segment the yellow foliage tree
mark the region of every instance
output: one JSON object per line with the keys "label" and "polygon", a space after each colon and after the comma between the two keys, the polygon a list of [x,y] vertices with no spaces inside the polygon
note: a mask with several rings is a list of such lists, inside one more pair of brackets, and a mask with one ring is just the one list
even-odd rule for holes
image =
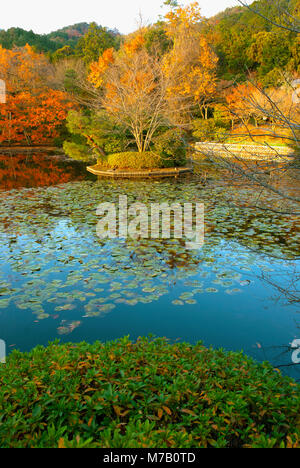
{"label": "yellow foliage tree", "polygon": [[199,25],[204,20],[201,15],[198,3],[196,2],[184,8],[180,7],[167,14],[166,33],[173,43],[173,47],[163,59],[163,70],[168,82],[167,93],[167,98],[175,116],[181,113],[181,118],[186,117],[190,112],[190,107],[196,104],[201,105],[208,97],[212,96],[216,88],[216,79],[215,72],[218,60],[216,55],[209,45],[207,40],[201,33]]}
{"label": "yellow foliage tree", "polygon": [[199,23],[202,19],[198,4],[194,3],[185,8],[178,8],[167,15],[165,25],[168,36],[172,42],[173,46],[169,52],[162,57],[158,54],[149,53],[146,47],[145,34],[146,30],[142,28],[128,39],[118,52],[109,49],[104,52],[97,62],[91,64],[88,80],[98,91],[97,98],[93,98],[93,104],[96,109],[104,109],[114,121],[132,134],[140,152],[147,150],[157,129],[162,126],[174,126],[189,123],[193,109],[215,91],[215,73],[217,58],[199,29]]}

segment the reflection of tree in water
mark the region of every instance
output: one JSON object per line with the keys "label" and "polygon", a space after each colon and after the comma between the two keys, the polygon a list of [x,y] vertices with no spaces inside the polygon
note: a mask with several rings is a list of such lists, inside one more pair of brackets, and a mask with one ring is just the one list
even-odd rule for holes
{"label": "reflection of tree in water", "polygon": [[[141,282],[146,277],[153,278],[159,277],[162,273],[175,275],[178,271],[181,277],[186,277],[196,275],[198,270],[198,266],[203,260],[203,254],[201,250],[197,251],[187,250],[184,239],[165,240],[159,239],[155,240],[149,239],[131,239],[129,238],[123,241],[119,240],[111,247],[111,259],[109,265],[106,266],[106,271],[111,270],[112,274],[122,271],[128,273],[128,275],[136,275]],[[101,240],[97,241],[105,248],[107,245],[108,241]]]}
{"label": "reflection of tree in water", "polygon": [[279,283],[278,276],[283,276],[283,274],[277,271],[276,274],[272,275],[269,273],[262,272],[259,278],[261,281],[265,281],[267,283],[275,289],[277,294],[274,299],[278,301],[283,301],[287,305],[296,304],[300,304],[300,271],[295,265],[292,271],[288,273],[284,272],[286,283],[285,285]]}
{"label": "reflection of tree in water", "polygon": [[[266,283],[274,289],[275,295],[271,299],[276,302],[282,303],[282,305],[287,306],[294,305],[299,306],[299,308],[296,312],[299,316],[295,316],[295,326],[298,333],[298,340],[300,337],[300,274],[299,266],[294,265],[293,269],[281,271],[277,271],[271,274],[262,271],[258,278],[261,281]],[[284,345],[275,345],[271,347],[261,347],[261,351],[264,355],[264,357],[272,362],[275,368],[285,371],[288,368],[293,370],[293,371],[300,382],[300,364],[294,363],[292,361],[292,355],[295,350],[291,343]],[[284,278],[284,282],[283,284],[282,278]],[[270,359],[270,355],[273,357]]]}
{"label": "reflection of tree in water", "polygon": [[39,187],[55,185],[69,182],[73,180],[81,180],[85,179],[84,166],[81,164],[69,161],[65,161],[61,158],[48,156],[45,154],[30,154],[0,155],[0,190],[11,190],[25,187],[29,188],[34,187]]}
{"label": "reflection of tree in water", "polygon": [[[67,322],[61,324],[60,331],[72,332],[82,317],[104,316],[120,304],[132,306],[154,302],[165,296],[176,306],[195,305],[203,293],[212,293],[236,294],[242,292],[239,288],[245,286],[243,265],[248,273],[252,267],[268,265],[271,259],[282,265],[299,254],[297,246],[297,220],[274,213],[265,214],[253,208],[229,207],[226,201],[226,191],[217,188],[199,187],[199,181],[190,177],[178,181],[123,182],[77,182],[63,186],[8,192],[1,198],[0,212],[1,240],[0,259],[11,268],[13,277],[6,286],[9,297],[0,298],[0,308],[9,308],[9,302],[19,309],[32,311],[38,321],[69,311],[70,327]],[[205,218],[206,230],[204,247],[198,251],[186,250],[185,239],[104,239],[99,239],[96,234],[97,217],[95,208],[104,201],[118,203],[120,194],[128,194],[128,206],[138,201],[148,206],[152,203],[204,203],[206,208]],[[19,281],[17,290],[14,277]],[[175,296],[180,288],[180,298]]]}

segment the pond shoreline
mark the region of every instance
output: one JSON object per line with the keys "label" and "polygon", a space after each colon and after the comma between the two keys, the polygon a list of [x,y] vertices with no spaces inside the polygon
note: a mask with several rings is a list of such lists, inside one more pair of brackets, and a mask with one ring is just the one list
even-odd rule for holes
{"label": "pond shoreline", "polygon": [[230,144],[214,142],[197,142],[195,145],[196,153],[196,157],[211,156],[218,156],[230,158],[240,158],[246,160],[261,160],[273,162],[291,162],[296,155],[294,149],[288,147],[280,146],[258,145],[236,144]]}
{"label": "pond shoreline", "polygon": [[139,170],[130,169],[126,170],[103,169],[101,166],[96,165],[94,166],[88,166],[87,171],[95,175],[107,177],[118,178],[145,178],[168,177],[177,177],[183,174],[193,173],[193,167],[185,167],[163,168],[158,168]]}

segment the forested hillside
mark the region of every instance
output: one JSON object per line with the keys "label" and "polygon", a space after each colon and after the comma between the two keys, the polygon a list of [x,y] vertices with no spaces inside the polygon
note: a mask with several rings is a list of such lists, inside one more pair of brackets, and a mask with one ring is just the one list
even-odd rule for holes
{"label": "forested hillside", "polygon": [[[0,32],[0,77],[7,82],[8,103],[0,108],[0,142],[7,144],[11,142],[36,144],[44,139],[61,145],[68,131],[77,135],[85,134],[80,143],[86,155],[87,150],[83,143],[87,138],[93,149],[104,138],[106,143],[114,134],[110,147],[119,148],[120,142],[116,136],[126,134],[126,148],[133,143],[128,136],[128,120],[137,121],[136,113],[139,109],[144,123],[134,130],[134,138],[144,138],[154,120],[149,109],[153,106],[155,90],[158,104],[165,103],[160,113],[154,109],[153,114],[159,118],[146,140],[146,144],[169,127],[182,129],[199,141],[244,138],[245,127],[258,142],[268,136],[268,143],[289,144],[291,128],[284,128],[279,135],[275,135],[279,121],[277,109],[295,119],[291,112],[292,97],[294,90],[292,84],[300,74],[300,50],[299,23],[300,0],[256,0],[249,8],[242,6],[229,9],[209,19],[204,19],[196,2],[185,8],[179,7],[176,1],[167,1],[172,10],[154,25],[144,26],[126,36],[93,22],[71,25],[46,35],[41,35],[15,28]],[[104,106],[120,119],[124,108],[124,96],[118,96],[117,90],[127,95],[128,103],[123,122],[107,127],[107,116],[99,122],[98,110]],[[101,105],[89,102],[95,94],[107,98]],[[38,123],[36,108],[40,109],[39,121],[45,123],[44,130]],[[67,112],[79,108],[83,111],[82,115]],[[189,36],[185,36],[185,26],[190,25]],[[167,135],[168,147],[174,135]],[[47,104],[49,113],[43,112]]]}
{"label": "forested hillside", "polygon": [[[300,57],[300,46],[299,35],[293,31],[295,18],[299,13],[299,0],[281,0],[274,2],[267,0],[260,0],[251,4],[251,9],[242,6],[226,10],[215,17],[210,19],[205,28],[206,33],[210,35],[211,41],[219,58],[219,76],[226,79],[242,77],[249,71],[257,71],[258,76],[264,85],[276,85],[279,77],[279,69],[290,71],[299,71]],[[276,25],[281,25],[285,28],[279,29]]]}
{"label": "forested hillside", "polygon": [[[95,23],[87,24],[89,23],[79,23],[77,24],[71,25],[50,33],[42,35],[16,27],[11,28],[6,31],[4,30],[0,30],[0,45],[6,49],[11,49],[15,47],[23,47],[27,44],[34,48],[36,52],[42,52],[51,54],[64,47],[67,47],[71,49],[72,53],[75,53],[77,44],[81,39]],[[107,29],[97,25],[97,29],[106,31]],[[111,31],[111,35],[118,35],[118,31]]]}

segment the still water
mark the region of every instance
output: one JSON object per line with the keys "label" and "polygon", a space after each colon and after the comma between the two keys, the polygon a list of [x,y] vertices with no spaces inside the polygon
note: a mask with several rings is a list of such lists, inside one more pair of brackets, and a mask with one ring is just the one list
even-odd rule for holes
{"label": "still water", "polygon": [[[224,190],[212,184],[202,185],[197,177],[189,176],[179,179],[120,181],[90,179],[70,181],[62,184],[38,187],[21,187],[0,191],[0,339],[6,340],[8,352],[14,349],[29,350],[39,344],[45,345],[56,339],[66,342],[112,340],[129,334],[132,339],[151,334],[193,343],[201,340],[205,345],[230,350],[242,350],[259,361],[270,360],[274,366],[289,365],[281,370],[299,380],[300,376],[299,366],[292,366],[292,351],[289,344],[300,337],[299,292],[300,248],[299,218],[271,213],[243,206],[229,206],[224,197]],[[186,250],[184,241],[176,239],[165,240],[99,239],[95,230],[99,219],[96,213],[97,206],[105,201],[118,203],[119,195],[127,195],[129,204],[139,201],[148,205],[156,202],[205,203],[205,244],[199,250]],[[240,188],[239,198],[247,197],[247,193]]]}

